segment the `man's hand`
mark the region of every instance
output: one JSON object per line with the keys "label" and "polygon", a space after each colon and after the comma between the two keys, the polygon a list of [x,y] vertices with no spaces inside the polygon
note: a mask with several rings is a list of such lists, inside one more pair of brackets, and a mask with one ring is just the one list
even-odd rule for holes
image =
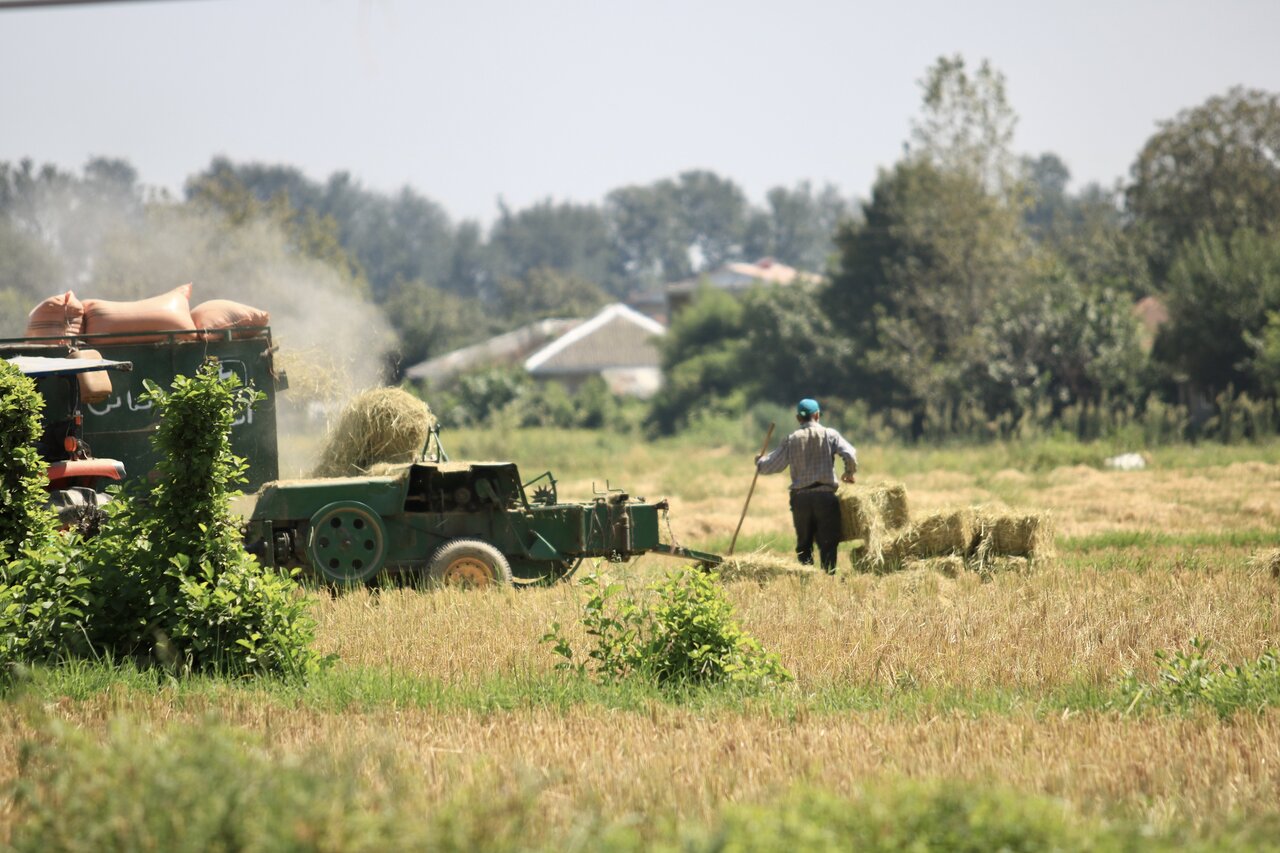
{"label": "man's hand", "polygon": [[842,475],[842,482],[852,484],[856,482],[855,474],[847,472]]}

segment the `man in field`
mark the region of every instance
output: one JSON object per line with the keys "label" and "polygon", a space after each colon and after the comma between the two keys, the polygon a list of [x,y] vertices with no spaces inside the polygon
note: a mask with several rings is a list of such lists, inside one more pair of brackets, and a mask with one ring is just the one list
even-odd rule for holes
{"label": "man in field", "polygon": [[823,571],[834,576],[841,530],[841,513],[836,491],[838,487],[834,462],[836,455],[844,460],[843,482],[855,483],[857,463],[855,448],[835,430],[820,425],[820,407],[814,399],[806,398],[798,402],[796,418],[801,427],[785,438],[771,453],[755,458],[758,471],[765,474],[779,473],[789,467],[791,472],[790,505],[797,538],[796,551],[800,564],[813,565],[813,546],[816,539]]}

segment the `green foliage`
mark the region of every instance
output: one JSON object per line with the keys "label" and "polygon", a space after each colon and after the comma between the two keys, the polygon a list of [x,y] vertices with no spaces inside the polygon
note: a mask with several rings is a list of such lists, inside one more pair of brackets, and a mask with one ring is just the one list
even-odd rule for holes
{"label": "green foliage", "polygon": [[35,445],[41,434],[40,414],[45,404],[33,381],[8,361],[0,359],[0,565],[28,547],[41,548],[50,538],[55,525],[54,516],[45,505],[46,466],[37,453]]}
{"label": "green foliage", "polygon": [[850,798],[800,787],[778,802],[762,806],[742,805],[726,810],[713,843],[693,845],[690,849],[781,851],[786,850],[825,851],[947,851],[981,853],[988,851],[1095,851],[1136,849],[1137,837],[1129,838],[1074,815],[1067,807],[1050,799],[955,781],[924,783],[902,780],[887,780],[859,788]]}
{"label": "green foliage", "polygon": [[588,670],[605,685],[636,677],[663,686],[679,686],[727,683],[757,689],[792,679],[775,655],[768,653],[740,627],[717,579],[691,566],[668,573],[664,580],[651,587],[652,601],[645,601],[626,593],[620,584],[610,583],[598,574],[590,574],[580,582],[589,594],[583,609],[582,623],[595,646],[576,664],[574,650],[556,623],[543,638],[564,661],[557,666],[584,675]]}
{"label": "green foliage", "polygon": [[1236,390],[1257,391],[1263,384],[1255,358],[1259,355],[1256,341],[1263,336],[1269,312],[1280,311],[1280,234],[1264,234],[1242,229],[1225,238],[1206,230],[1193,240],[1183,244],[1169,273],[1166,300],[1170,321],[1160,329],[1155,354],[1213,396],[1232,385]]}
{"label": "green foliage", "polygon": [[[634,431],[641,417],[642,401],[616,396],[601,377],[590,377],[572,393],[558,381],[538,382],[521,370],[494,368],[463,375],[448,391],[422,391],[443,425],[458,429],[487,424],[507,428],[546,427],[604,429],[626,432]],[[504,451],[498,455],[510,455]]]}
{"label": "green foliage", "polygon": [[964,171],[944,171],[927,161],[905,161],[881,175],[864,210],[864,223],[848,223],[836,238],[841,257],[823,299],[824,308],[848,339],[854,357],[842,373],[848,388],[841,396],[867,398],[873,406],[915,408],[969,399],[982,384],[991,355],[988,336],[983,334],[993,304],[1025,283],[1032,271],[1030,247],[1015,209],[999,197],[989,194],[977,179]]}
{"label": "green foliage", "polygon": [[1007,100],[1004,75],[985,60],[971,73],[962,55],[942,56],[928,69],[920,85],[923,93],[921,114],[913,123],[914,157],[923,162],[931,163],[941,171],[966,175],[992,194],[1004,195],[1013,189],[1013,160],[1010,148],[1017,117]]}
{"label": "green foliage", "polygon": [[28,548],[17,558],[0,565],[0,665],[11,666],[59,660],[84,650],[85,632],[90,613],[90,580],[77,542],[69,536],[55,536],[39,547]]}
{"label": "green foliage", "polygon": [[507,325],[518,326],[544,318],[589,317],[606,304],[608,295],[595,283],[578,275],[562,273],[551,267],[539,267],[528,271],[522,279],[505,278],[499,281],[497,304]]}
{"label": "green foliage", "polygon": [[244,461],[231,453],[229,437],[233,418],[259,396],[239,389],[235,377],[220,379],[217,362],[207,362],[194,377],[176,377],[169,392],[150,384],[146,396],[160,414],[154,441],[161,454],[158,480],[129,493],[129,500],[113,507],[89,549],[95,564],[93,645],[119,658],[142,654],[180,671],[219,670],[238,675],[266,672],[306,675],[322,663],[310,647],[315,630],[306,605],[291,580],[259,565],[243,548],[238,523],[228,507],[237,483],[243,482]]}
{"label": "green foliage", "polygon": [[1236,87],[1164,122],[1142,149],[1132,167],[1126,201],[1139,229],[1149,237],[1149,257],[1155,280],[1160,284],[1182,246],[1206,231],[1225,241],[1239,230],[1274,230],[1280,217],[1280,94]]}
{"label": "green foliage", "polygon": [[1207,707],[1225,720],[1241,710],[1259,712],[1266,708],[1280,705],[1280,652],[1269,650],[1253,661],[1237,665],[1215,664],[1210,655],[1210,641],[1194,637],[1187,651],[1156,651],[1155,656],[1159,665],[1156,680],[1150,683],[1131,671],[1125,678],[1117,706],[1127,713],[1149,710],[1185,713]]}

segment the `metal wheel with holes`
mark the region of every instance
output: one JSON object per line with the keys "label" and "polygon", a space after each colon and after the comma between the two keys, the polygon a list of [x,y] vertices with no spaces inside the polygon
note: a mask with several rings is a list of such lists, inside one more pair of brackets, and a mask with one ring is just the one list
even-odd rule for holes
{"label": "metal wheel with holes", "polygon": [[311,519],[308,552],[313,568],[331,582],[338,584],[356,584],[366,582],[381,569],[386,555],[387,537],[386,528],[378,513],[365,504],[354,501],[340,501],[323,506]]}
{"label": "metal wheel with holes", "polygon": [[502,553],[488,543],[477,539],[460,538],[447,541],[436,550],[429,561],[429,578],[436,583],[470,587],[485,587],[495,585],[508,585],[512,583],[512,572],[508,561]]}

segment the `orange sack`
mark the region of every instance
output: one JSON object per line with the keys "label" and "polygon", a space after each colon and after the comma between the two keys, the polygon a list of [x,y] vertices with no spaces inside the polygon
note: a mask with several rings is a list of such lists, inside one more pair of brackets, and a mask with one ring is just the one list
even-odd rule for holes
{"label": "orange sack", "polygon": [[[203,302],[192,309],[191,315],[197,329],[214,331],[219,330],[238,329],[255,330],[269,325],[270,319],[269,312],[241,303],[224,299],[215,299]],[[208,337],[221,337],[210,334]]]}
{"label": "orange sack", "polygon": [[[84,307],[71,290],[66,293],[52,296],[44,300],[30,312],[24,337],[45,337],[64,336],[72,338],[81,334]],[[53,343],[66,343],[66,340],[61,340]]]}
{"label": "orange sack", "polygon": [[[146,299],[128,302],[117,302],[88,298],[84,302],[83,333],[87,335],[134,332],[194,331],[195,325],[191,315],[189,300],[192,286],[189,282],[164,294]],[[132,335],[116,339],[94,339],[93,344],[154,342],[168,339],[166,335]],[[195,335],[178,335],[177,339],[192,339]]]}

